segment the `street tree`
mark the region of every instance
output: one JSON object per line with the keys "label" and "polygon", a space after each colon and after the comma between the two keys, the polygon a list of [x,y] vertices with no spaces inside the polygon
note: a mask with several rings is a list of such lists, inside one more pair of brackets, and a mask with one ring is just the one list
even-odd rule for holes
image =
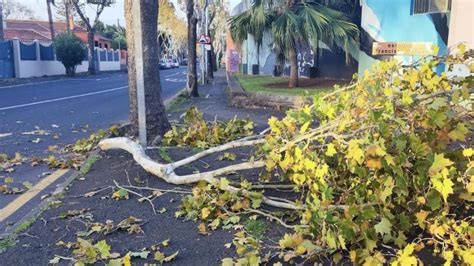
{"label": "street tree", "polygon": [[[94,36],[96,31],[96,27],[99,22],[99,18],[105,7],[110,6],[113,2],[113,0],[89,0],[85,3],[80,0],[70,0],[85,26],[87,30],[88,36],[88,62],[89,60],[88,73],[92,75],[96,74],[96,63],[95,65],[96,58],[96,54],[94,50],[95,46],[94,40]],[[92,22],[87,16],[85,12],[85,7],[93,8],[95,5],[95,17]]]}
{"label": "street tree", "polygon": [[[80,22],[81,20],[80,16],[79,16],[70,0],[55,0],[55,16],[56,20],[61,21],[65,21],[69,29],[72,26],[70,25],[71,19],[74,21]],[[84,4],[80,2],[81,6]]]}
{"label": "street tree", "polygon": [[66,76],[70,77],[75,75],[76,66],[80,64],[84,57],[84,49],[86,48],[81,40],[73,34],[65,32],[56,36],[54,46],[58,60],[63,64],[66,70]]}
{"label": "street tree", "polygon": [[250,9],[234,17],[230,20],[231,30],[233,37],[236,42],[241,43],[246,40],[249,34],[254,36],[259,50],[261,46],[264,32],[271,32],[273,39],[273,49],[276,54],[282,56],[290,62],[290,72],[289,87],[293,88],[298,86],[298,47],[308,46],[316,50],[320,40],[330,47],[340,47],[346,54],[346,62],[350,61],[349,51],[353,48],[357,48],[359,30],[356,25],[350,22],[344,13],[335,10],[311,0],[300,0],[272,1],[254,0]]}
{"label": "street tree", "polygon": [[188,27],[187,34],[188,38],[187,57],[188,66],[187,73],[187,92],[190,97],[199,97],[198,89],[197,72],[197,61],[196,63],[197,52],[196,48],[197,42],[197,21],[198,23],[197,15],[195,11],[195,7],[194,0],[186,0],[186,11]]}
{"label": "street tree", "polygon": [[167,55],[175,56],[179,56],[184,50],[187,45],[187,35],[186,24],[185,20],[178,16],[176,12],[176,7],[171,1],[167,0],[160,0],[160,5],[158,27],[158,31],[159,39],[163,40],[162,44],[163,50]]}
{"label": "street tree", "polygon": [[17,0],[2,0],[3,17],[4,19],[25,20],[35,19],[37,18],[33,9]]}
{"label": "street tree", "polygon": [[[131,130],[133,135],[137,135],[139,126],[138,121],[137,80],[139,78],[143,80],[144,86],[146,117],[146,131],[148,143],[152,143],[168,131],[171,127],[166,115],[162,97],[159,68],[158,68],[160,56],[159,54],[158,33],[158,24],[159,0],[140,0],[140,9],[141,13],[140,17],[135,17],[132,12],[133,4],[136,0],[126,0],[124,6],[127,32],[126,30],[126,35],[128,42],[128,53],[129,59],[128,63],[129,97],[129,116],[132,128]],[[137,54],[137,49],[134,39],[141,37],[143,47],[142,54]],[[143,77],[137,77],[137,64],[143,64]],[[142,26],[141,33],[133,30],[139,21]],[[136,60],[139,56],[143,60]]]}
{"label": "street tree", "polygon": [[51,37],[52,38],[50,39],[54,41],[55,37],[54,23],[52,15],[51,5],[54,5],[54,0],[46,0],[48,16],[49,25]]}

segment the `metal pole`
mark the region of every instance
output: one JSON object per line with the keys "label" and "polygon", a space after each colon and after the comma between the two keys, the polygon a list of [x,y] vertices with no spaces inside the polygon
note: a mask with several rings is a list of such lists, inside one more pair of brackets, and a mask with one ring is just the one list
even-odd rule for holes
{"label": "metal pole", "polygon": [[3,0],[1,0],[0,3],[0,42],[3,42],[4,41],[4,37],[3,22]]}
{"label": "metal pole", "polygon": [[[201,68],[201,83],[204,84],[206,83],[206,66],[205,62],[206,58],[206,54],[205,45],[203,44],[201,44],[201,60],[200,64]],[[207,24],[206,15],[208,3],[208,0],[206,0],[205,3],[204,9],[201,14],[201,34],[206,34],[205,24]]]}
{"label": "metal pole", "polygon": [[139,1],[133,1],[132,8],[133,19],[134,41],[134,46],[135,50],[134,53],[136,73],[136,80],[138,115],[139,142],[143,147],[147,147],[146,121],[146,114],[144,80],[144,72],[143,49],[142,36],[143,30],[141,22],[141,0]]}

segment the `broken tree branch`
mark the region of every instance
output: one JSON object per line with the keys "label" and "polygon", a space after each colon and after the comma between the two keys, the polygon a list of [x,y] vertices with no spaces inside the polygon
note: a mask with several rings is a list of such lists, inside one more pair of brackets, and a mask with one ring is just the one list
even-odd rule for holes
{"label": "broken tree branch", "polygon": [[[225,175],[233,172],[258,168],[264,167],[265,163],[261,160],[241,163],[206,172],[180,176],[173,171],[184,163],[179,163],[161,164],[153,160],[147,155],[142,147],[130,139],[122,137],[117,138],[112,138],[103,140],[99,143],[99,147],[103,150],[116,149],[122,149],[132,154],[134,160],[148,172],[161,178],[165,181],[176,185],[196,183],[200,181],[204,181],[217,185],[219,181],[216,177]],[[199,156],[191,156],[193,160],[182,159],[189,163],[211,153],[221,151],[227,149],[251,145],[256,145],[254,140],[250,145],[248,141],[239,141],[230,143],[199,153]],[[262,202],[267,205],[281,208],[297,210],[302,208],[291,203],[276,200],[263,197]],[[246,195],[250,195],[249,191],[240,189],[232,186],[227,186],[226,190],[233,192],[240,192]]]}

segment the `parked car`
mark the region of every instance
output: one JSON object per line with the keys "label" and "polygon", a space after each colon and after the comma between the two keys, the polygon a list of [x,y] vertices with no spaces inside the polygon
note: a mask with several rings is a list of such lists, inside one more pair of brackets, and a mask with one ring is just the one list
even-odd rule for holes
{"label": "parked car", "polygon": [[170,69],[171,67],[171,65],[168,60],[161,59],[163,60],[160,60],[159,68],[162,69]]}
{"label": "parked car", "polygon": [[173,59],[172,62],[173,67],[175,68],[179,68],[180,65],[177,59]]}

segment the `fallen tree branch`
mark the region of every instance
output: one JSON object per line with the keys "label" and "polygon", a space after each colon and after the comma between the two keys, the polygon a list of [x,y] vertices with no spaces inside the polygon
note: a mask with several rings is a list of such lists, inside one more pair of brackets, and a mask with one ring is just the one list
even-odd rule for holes
{"label": "fallen tree branch", "polygon": [[136,192],[130,189],[124,188],[124,187],[119,185],[114,179],[113,181],[114,183],[117,187],[118,188],[140,197],[139,201],[140,200],[145,200],[149,202],[155,215],[157,214],[155,207],[152,201],[148,198],[139,193]]}
{"label": "fallen tree branch", "polygon": [[[122,149],[132,154],[134,160],[148,172],[161,178],[165,181],[176,185],[196,183],[200,181],[205,181],[212,184],[217,184],[220,182],[216,177],[225,175],[233,172],[258,168],[264,167],[265,163],[261,160],[257,161],[253,161],[237,164],[206,172],[179,176],[174,171],[177,166],[182,164],[169,163],[171,164],[161,164],[152,160],[141,146],[127,138],[121,137],[118,138],[112,138],[103,140],[99,143],[99,147],[103,150],[116,149]],[[282,208],[296,210],[301,209],[301,207],[291,203],[279,201],[265,197],[263,197],[262,202],[267,205]],[[247,196],[251,194],[249,191],[240,189],[229,185],[225,189],[231,192],[240,192]],[[239,147],[238,140],[236,145],[221,145],[227,147]],[[242,141],[240,145],[247,145],[248,141]],[[123,189],[126,190],[130,192],[130,189]],[[214,151],[223,149],[214,149]],[[131,194],[137,194],[135,192]],[[117,186],[119,185],[115,182]]]}

